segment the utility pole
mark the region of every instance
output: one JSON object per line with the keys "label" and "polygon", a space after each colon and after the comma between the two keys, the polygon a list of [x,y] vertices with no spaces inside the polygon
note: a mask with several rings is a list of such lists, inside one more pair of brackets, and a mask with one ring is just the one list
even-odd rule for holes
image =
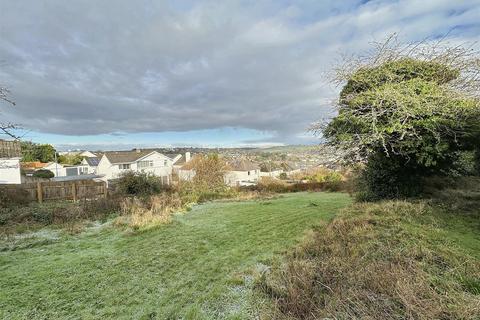
{"label": "utility pole", "polygon": [[55,168],[56,174],[55,176],[58,177],[58,167],[57,154],[56,149],[54,153]]}

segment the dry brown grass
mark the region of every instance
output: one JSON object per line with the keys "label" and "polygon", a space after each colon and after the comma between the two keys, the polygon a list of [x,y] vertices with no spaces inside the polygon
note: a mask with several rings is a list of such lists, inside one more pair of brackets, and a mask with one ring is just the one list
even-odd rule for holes
{"label": "dry brown grass", "polygon": [[357,204],[327,226],[318,228],[280,264],[273,267],[272,272],[261,279],[260,287],[272,297],[276,307],[269,317],[277,319],[321,319],[325,318],[340,319],[478,319],[480,312],[480,296],[473,290],[466,288],[462,279],[471,279],[476,287],[480,278],[480,261],[463,253],[442,237],[442,230],[438,229],[430,207],[424,203],[391,201],[375,204]]}
{"label": "dry brown grass", "polygon": [[181,198],[175,193],[162,193],[157,195],[146,197],[140,197],[125,198],[121,203],[120,216],[116,219],[115,224],[118,225],[128,226],[135,230],[153,227],[162,224],[170,223],[173,212],[174,213],[181,210],[183,206]]}

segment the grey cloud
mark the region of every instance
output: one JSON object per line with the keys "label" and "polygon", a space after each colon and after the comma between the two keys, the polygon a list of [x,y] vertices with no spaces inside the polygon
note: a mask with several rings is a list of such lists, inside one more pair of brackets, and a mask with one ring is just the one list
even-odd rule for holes
{"label": "grey cloud", "polygon": [[0,82],[9,85],[18,104],[16,108],[2,111],[6,116],[30,129],[42,132],[70,135],[85,135],[120,132],[146,132],[183,131],[234,126],[273,132],[276,141],[292,141],[292,137],[301,136],[312,121],[330,114],[331,108],[325,101],[335,97],[337,89],[329,85],[326,73],[341,52],[352,52],[365,49],[370,41],[381,39],[391,32],[399,32],[408,39],[417,39],[445,34],[453,28],[452,40],[476,40],[480,26],[478,19],[480,7],[478,1],[370,1],[336,1],[296,1],[286,6],[279,6],[277,1],[257,1],[247,4],[241,1],[158,2],[146,1],[14,1],[0,0],[1,19],[0,24],[0,60],[6,61],[0,68]]}

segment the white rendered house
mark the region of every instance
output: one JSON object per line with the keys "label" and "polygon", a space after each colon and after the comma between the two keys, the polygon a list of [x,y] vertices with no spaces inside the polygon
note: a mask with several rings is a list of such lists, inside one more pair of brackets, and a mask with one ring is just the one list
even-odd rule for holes
{"label": "white rendered house", "polygon": [[150,173],[160,177],[166,177],[168,182],[171,177],[173,169],[173,165],[180,157],[171,158],[156,151],[149,151],[135,150],[133,151],[121,151],[107,152],[103,154],[98,164],[96,172],[97,175],[103,175],[106,180],[116,179],[124,172],[129,171]]}

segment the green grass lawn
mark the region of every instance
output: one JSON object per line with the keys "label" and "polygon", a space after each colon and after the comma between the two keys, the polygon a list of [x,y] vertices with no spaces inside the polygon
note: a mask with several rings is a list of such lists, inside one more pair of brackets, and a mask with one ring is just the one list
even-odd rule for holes
{"label": "green grass lawn", "polygon": [[173,223],[139,234],[131,234],[109,227],[75,236],[63,236],[55,240],[44,241],[35,246],[0,252],[0,319],[89,319],[110,318],[119,319],[248,319],[258,311],[254,308],[258,303],[253,294],[249,274],[263,263],[267,263],[274,255],[291,247],[301,238],[305,231],[315,224],[332,219],[337,211],[351,202],[348,195],[336,193],[301,193],[287,195],[271,200],[209,203],[195,207],[191,212],[176,216]]}

